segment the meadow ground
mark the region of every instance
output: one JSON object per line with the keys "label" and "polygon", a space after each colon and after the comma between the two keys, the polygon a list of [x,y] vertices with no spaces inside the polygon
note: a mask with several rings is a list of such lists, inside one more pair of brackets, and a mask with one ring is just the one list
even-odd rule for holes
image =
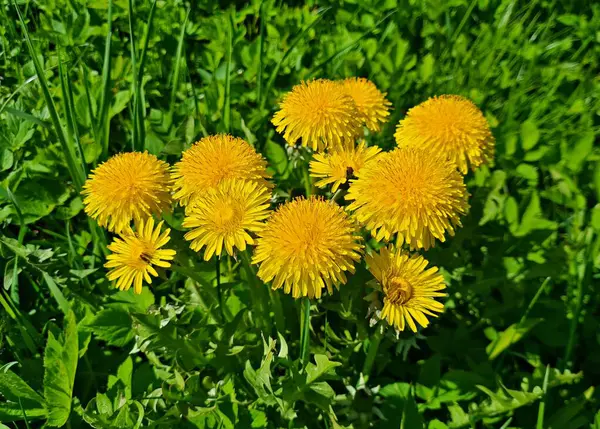
{"label": "meadow ground", "polygon": [[[600,120],[600,4],[581,0],[439,0],[284,2],[269,0],[233,5],[226,2],[168,0],[0,0],[0,272],[0,428],[53,426],[111,428],[168,427],[227,428],[443,428],[600,429],[600,321],[598,283],[600,260],[600,152],[596,143]],[[161,273],[140,295],[115,289],[106,278],[105,257],[113,236],[85,215],[81,187],[90,171],[116,153],[146,150],[173,165],[193,142],[213,133],[228,133],[244,139],[266,158],[272,178],[275,206],[307,192],[331,197],[327,190],[315,188],[307,174],[310,151],[288,145],[270,122],[284,94],[304,79],[339,78],[363,76],[375,83],[392,104],[391,116],[379,133],[364,132],[368,144],[392,150],[396,125],[410,108],[437,94],[459,94],[472,100],[484,113],[496,140],[495,160],[465,175],[471,208],[453,238],[421,253],[442,270],[447,287],[443,314],[417,333],[372,327],[373,278],[362,261],[340,290],[312,300],[308,319],[302,303],[279,290],[270,293],[243,255],[205,261],[184,242],[183,209],[163,214],[179,253],[176,267]],[[379,247],[366,230],[362,232],[368,252]]]}

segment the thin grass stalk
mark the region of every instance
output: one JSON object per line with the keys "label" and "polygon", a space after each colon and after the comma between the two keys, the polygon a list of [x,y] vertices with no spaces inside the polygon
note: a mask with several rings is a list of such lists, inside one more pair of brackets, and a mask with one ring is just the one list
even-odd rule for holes
{"label": "thin grass stalk", "polygon": [[145,31],[142,50],[140,54],[140,58],[137,81],[138,87],[138,93],[140,97],[137,110],[139,131],[138,133],[141,145],[141,151],[145,150],[145,118],[146,114],[145,107],[145,102],[143,90],[143,80],[146,60],[150,37],[153,27],[153,23],[156,7],[156,0],[154,0],[151,7],[147,23],[146,31]]}
{"label": "thin grass stalk", "polygon": [[306,296],[302,298],[301,304],[302,308],[301,317],[300,323],[301,327],[300,361],[302,366],[304,366],[308,363],[310,340],[310,299]]}
{"label": "thin grass stalk", "polygon": [[275,80],[279,73],[281,67],[284,62],[291,53],[296,46],[313,27],[325,16],[326,12],[332,8],[328,7],[319,10],[316,17],[313,22],[304,29],[293,39],[288,48],[284,54],[278,62],[273,70],[270,75],[266,86],[264,91],[264,95],[259,106],[263,110],[267,97],[270,92]]}
{"label": "thin grass stalk", "polygon": [[89,85],[89,73],[86,65],[83,62],[80,66],[81,81],[83,81],[90,121],[92,133],[96,142],[99,142],[98,133],[97,127],[95,126],[96,120],[91,97],[91,91]]}
{"label": "thin grass stalk", "polygon": [[262,99],[264,96],[263,91],[263,80],[264,54],[265,32],[265,2],[261,1],[259,8],[259,18],[260,22],[259,41],[258,66],[257,77],[257,104],[262,107],[263,104]]}
{"label": "thin grass stalk", "polygon": [[102,75],[102,89],[99,113],[98,111],[97,135],[100,136],[102,148],[102,159],[108,159],[109,135],[110,125],[109,110],[111,95],[111,78],[110,74],[111,68],[111,49],[112,27],[112,12],[113,0],[108,0],[108,13],[107,22],[108,28],[105,43],[105,48]]}
{"label": "thin grass stalk", "polygon": [[18,16],[23,32],[28,49],[30,55],[36,71],[42,91],[54,128],[55,132],[63,150],[66,160],[68,169],[74,184],[77,190],[81,190],[85,177],[78,165],[72,145],[69,145],[53,99],[51,95],[44,71],[40,63],[22,15],[18,6],[13,0],[13,4],[17,12]]}
{"label": "thin grass stalk", "polygon": [[198,120],[198,124],[203,137],[207,137],[208,133],[204,124],[203,125],[203,121],[199,105],[198,95],[196,94],[195,85],[193,85],[191,74],[189,69],[186,65],[187,74],[191,88],[192,93],[194,100],[194,104],[196,116]]}
{"label": "thin grass stalk", "polygon": [[133,0],[128,0],[128,18],[130,37],[129,36],[130,44],[130,54],[132,66],[132,80],[133,102],[132,121],[133,125],[132,130],[132,148],[135,152],[140,146],[138,139],[139,139],[139,126],[138,122],[139,118],[138,111],[139,95],[138,76],[137,71],[135,41],[135,21],[133,5]]}
{"label": "thin grass stalk", "polygon": [[547,390],[550,370],[550,366],[547,365],[544,379],[543,384],[543,395],[539,404],[538,409],[538,413],[536,425],[536,429],[543,429],[544,425],[544,421],[545,409]]}
{"label": "thin grass stalk", "polygon": [[312,69],[308,76],[311,77],[313,76],[328,64],[354,47],[358,45],[360,41],[378,29],[379,26],[397,12],[396,8],[394,10],[385,15],[383,18],[376,23],[368,30],[352,42],[340,49],[332,55]]}
{"label": "thin grass stalk", "polygon": [[175,105],[177,92],[179,84],[180,71],[180,67],[182,56],[185,34],[188,18],[189,18],[190,10],[188,9],[183,23],[181,29],[178,41],[177,52],[176,50],[175,66],[173,72],[172,81],[172,85],[169,110],[171,119],[172,119],[175,111]]}
{"label": "thin grass stalk", "polygon": [[226,63],[225,90],[223,120],[224,129],[229,133],[231,130],[231,66],[232,62],[233,40],[233,10],[228,15],[227,40]]}
{"label": "thin grass stalk", "polygon": [[87,174],[87,168],[80,139],[77,123],[75,116],[75,106],[71,82],[68,75],[68,70],[64,68],[64,64],[61,58],[63,53],[59,50],[58,52],[59,56],[59,74],[61,82],[61,87],[65,103],[65,113],[67,120],[70,141],[74,143],[81,166],[81,169],[84,175],[84,181]]}

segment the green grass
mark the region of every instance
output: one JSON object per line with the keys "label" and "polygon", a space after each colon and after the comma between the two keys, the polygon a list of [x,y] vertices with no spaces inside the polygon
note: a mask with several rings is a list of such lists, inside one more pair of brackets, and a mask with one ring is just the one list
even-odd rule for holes
{"label": "green grass", "polygon": [[[44,424],[74,428],[196,427],[201,428],[424,428],[599,429],[600,325],[598,281],[600,262],[600,152],[596,144],[600,123],[599,45],[600,7],[584,1],[531,1],[499,0],[285,3],[264,0],[222,8],[215,2],[0,0],[0,269],[0,427],[40,427]],[[268,159],[274,178],[276,203],[317,190],[306,178],[307,152],[289,149],[270,122],[281,96],[299,81],[317,77],[338,78],[361,75],[375,82],[393,104],[392,116],[381,133],[366,136],[367,142],[390,149],[396,124],[411,107],[434,95],[453,93],[471,98],[487,116],[496,140],[495,163],[467,175],[471,208],[456,236],[424,253],[433,265],[441,267],[448,284],[445,313],[418,334],[379,332],[369,312],[372,277],[362,264],[342,289],[308,305],[261,284],[247,254],[220,259],[218,277],[214,261],[204,262],[192,251],[182,251],[176,266],[138,296],[111,288],[102,266],[110,236],[85,216],[80,191],[87,174],[114,153],[144,149],[173,164],[190,144],[209,133],[230,132],[249,141]],[[185,249],[180,209],[167,218],[175,246]]]}

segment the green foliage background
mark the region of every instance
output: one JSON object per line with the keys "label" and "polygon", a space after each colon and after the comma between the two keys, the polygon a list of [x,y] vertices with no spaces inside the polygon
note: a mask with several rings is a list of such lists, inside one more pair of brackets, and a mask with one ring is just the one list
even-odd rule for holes
{"label": "green foliage background", "polygon": [[[600,5],[578,0],[438,0],[285,2],[239,3],[196,1],[104,0],[17,0],[22,24],[13,1],[0,0],[0,249],[0,423],[0,427],[53,426],[111,428],[157,427],[238,428],[508,428],[599,429],[600,329],[598,278],[600,238],[600,152],[596,143],[599,127]],[[287,149],[269,122],[281,95],[304,78],[366,76],[386,92],[395,109],[381,134],[366,137],[386,149],[392,147],[394,126],[410,107],[435,94],[454,93],[469,97],[485,112],[497,141],[495,165],[467,175],[472,208],[457,236],[425,253],[430,262],[443,268],[449,287],[445,313],[419,334],[387,335],[379,342],[368,319],[369,275],[363,266],[341,291],[312,304],[310,363],[304,371],[298,362],[300,304],[280,293],[270,293],[232,259],[223,262],[224,312],[217,305],[214,265],[187,253],[188,265],[160,279],[140,296],[113,290],[104,276],[103,255],[108,236],[86,218],[78,191],[88,171],[114,153],[143,148],[173,163],[193,141],[209,133],[230,132],[247,140],[268,158],[277,184],[279,201],[304,193],[305,154]],[[182,240],[180,213],[166,220],[175,228],[174,241]],[[370,376],[360,375],[370,350],[374,363]],[[263,296],[250,306],[250,288]]]}

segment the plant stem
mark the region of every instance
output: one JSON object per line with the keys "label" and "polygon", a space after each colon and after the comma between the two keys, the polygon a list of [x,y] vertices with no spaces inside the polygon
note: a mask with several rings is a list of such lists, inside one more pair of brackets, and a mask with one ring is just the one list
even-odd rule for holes
{"label": "plant stem", "polygon": [[220,264],[221,260],[220,255],[217,255],[215,259],[216,259],[216,275],[217,287],[218,301],[221,313],[224,321],[226,321],[225,313],[223,305],[221,286],[221,275]]}
{"label": "plant stem", "polygon": [[539,405],[537,421],[536,425],[536,429],[543,429],[545,409],[546,395],[548,383],[550,368],[547,364],[543,385],[543,389],[544,395],[541,400]]}
{"label": "plant stem", "polygon": [[310,299],[307,297],[303,297],[302,300],[303,311],[301,314],[301,349],[300,358],[302,366],[306,365],[309,353],[310,327]]}
{"label": "plant stem", "polygon": [[332,202],[336,202],[338,198],[347,192],[339,187],[336,192],[333,195],[330,200]]}
{"label": "plant stem", "polygon": [[375,332],[372,338],[371,338],[368,350],[368,353],[364,363],[362,372],[366,382],[370,375],[378,350],[380,344],[383,337],[383,328],[377,324]]}

